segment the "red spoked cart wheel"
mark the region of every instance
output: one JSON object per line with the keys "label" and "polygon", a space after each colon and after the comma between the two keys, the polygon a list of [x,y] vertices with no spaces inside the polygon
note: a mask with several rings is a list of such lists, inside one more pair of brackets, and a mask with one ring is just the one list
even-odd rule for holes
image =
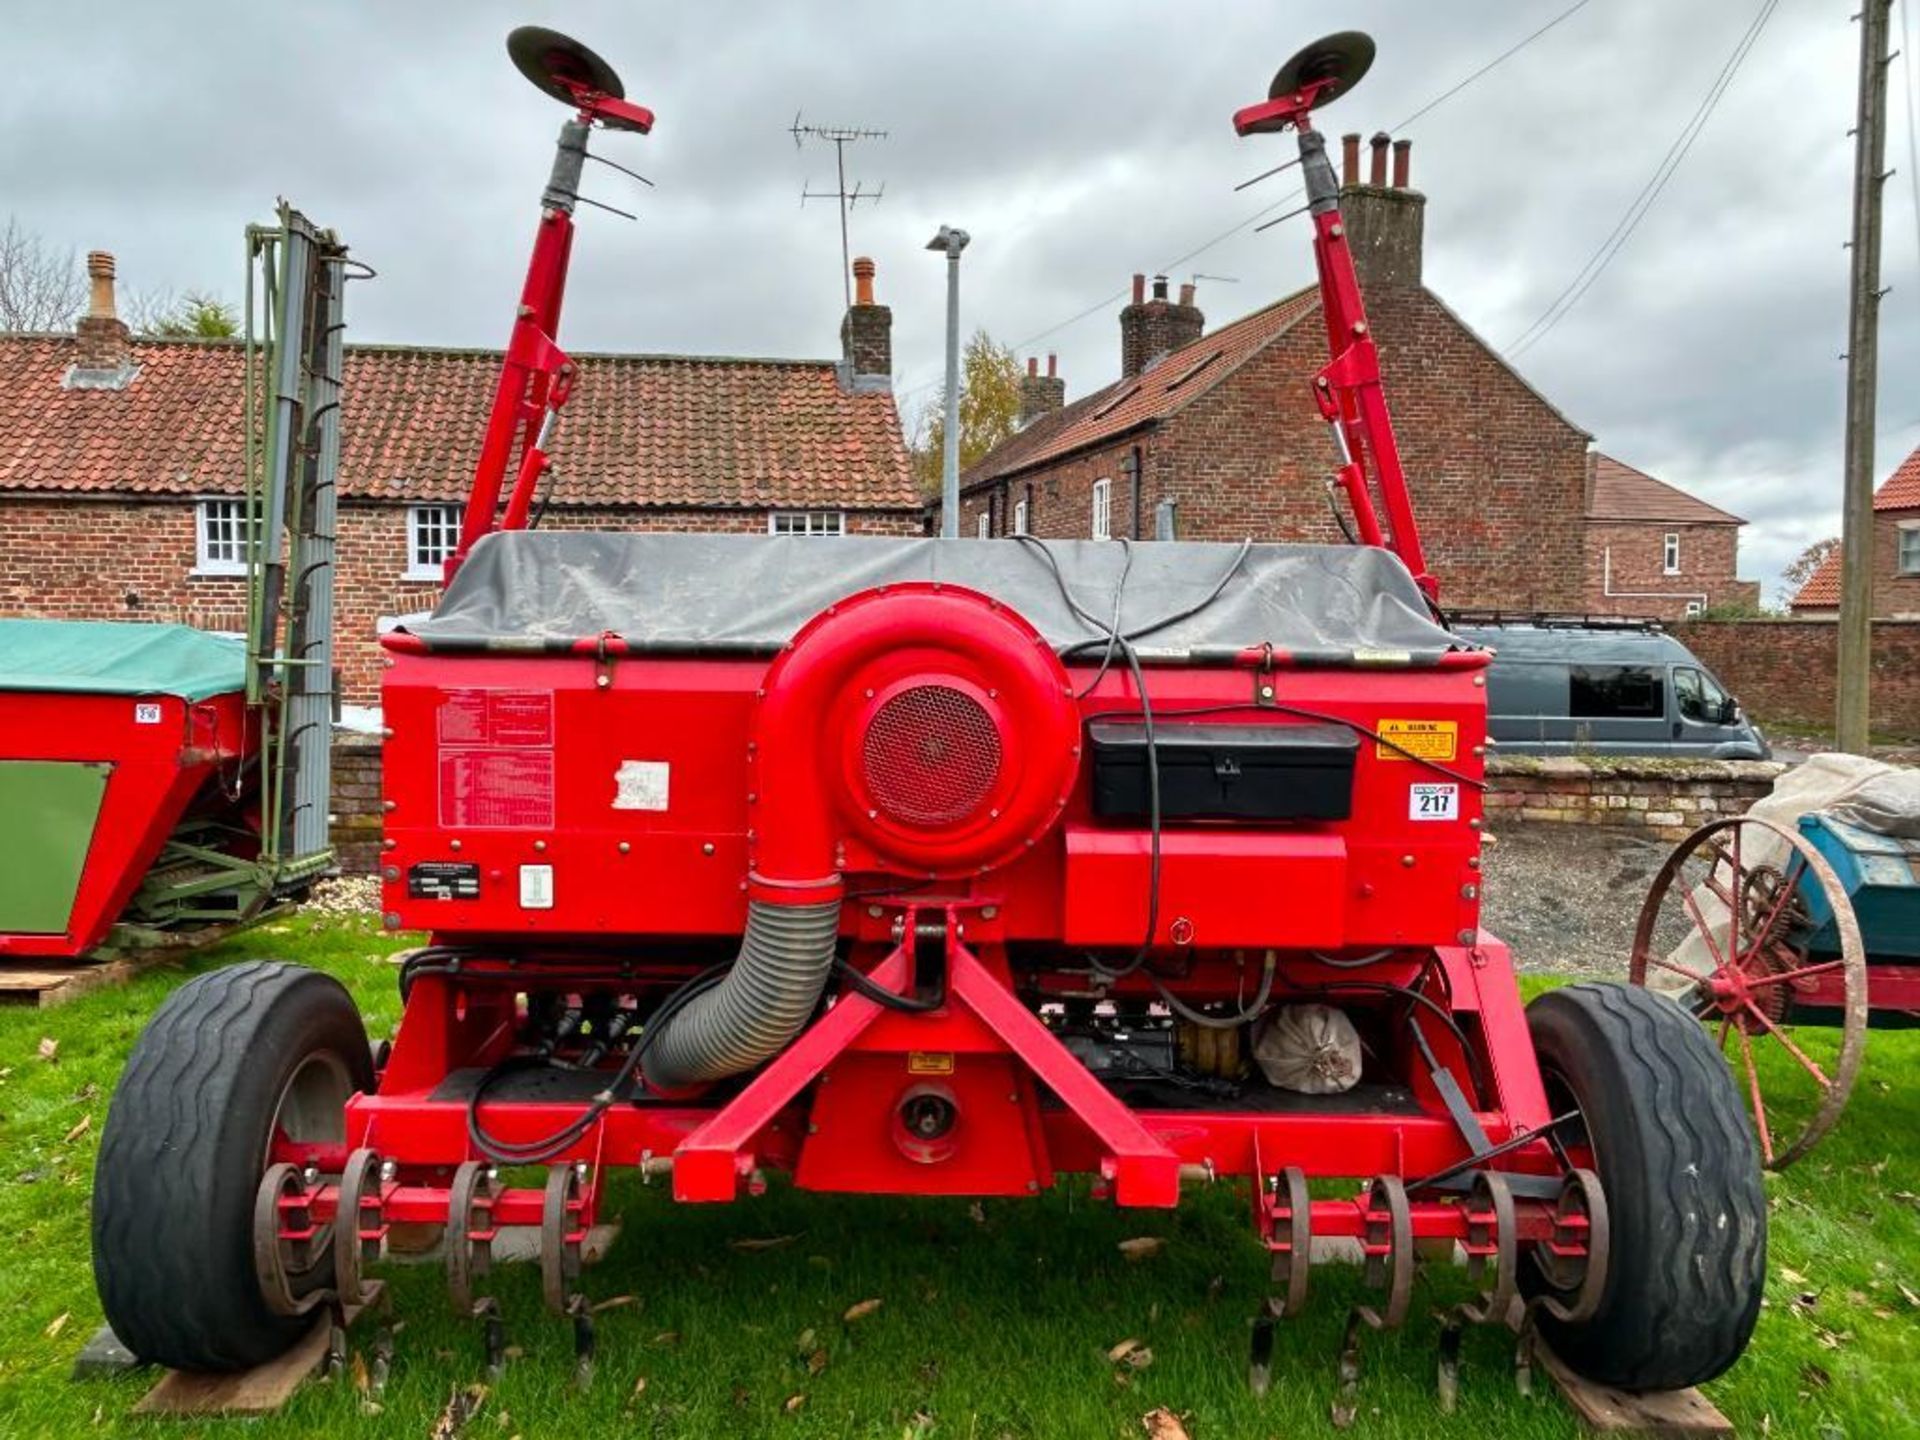
{"label": "red spoked cart wheel", "polygon": [[[1868,991],[1863,943],[1849,898],[1827,860],[1800,834],[1756,816],[1713,821],[1682,840],[1654,878],[1634,935],[1630,981],[1670,993],[1712,1030],[1736,1071],[1766,1166],[1779,1171],[1805,1154],[1838,1122],[1860,1070],[1867,1034]],[[1840,1013],[1837,1052],[1822,1063],[1797,1039],[1790,1015],[1793,1001],[1811,999]],[[1816,886],[1832,915],[1841,954],[1814,956],[1806,945],[1811,926],[1804,897],[1805,886]],[[1763,1058],[1772,1050],[1792,1063],[1782,1066]]]}

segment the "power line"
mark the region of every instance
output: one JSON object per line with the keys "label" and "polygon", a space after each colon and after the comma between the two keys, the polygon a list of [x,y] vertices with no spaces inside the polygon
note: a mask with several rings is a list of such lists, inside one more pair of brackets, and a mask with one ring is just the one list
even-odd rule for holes
{"label": "power line", "polygon": [[[1506,60],[1523,50],[1587,6],[1592,0],[1576,0],[1570,6],[1443,92],[1427,102],[1393,128],[1396,132],[1404,129],[1472,85]],[[1296,188],[1280,199],[1260,208],[1232,226],[1161,266],[1156,273],[1173,273],[1183,265],[1232,238],[1303,195],[1305,190]],[[1018,342],[1011,347],[1016,353],[1103,310],[1129,292],[1123,287],[1067,318]]]}
{"label": "power line", "polygon": [[1764,0],[1708,90],[1649,178],[1605,239],[1555,299],[1508,346],[1509,358],[1517,358],[1554,328],[1580,301],[1624,246],[1660,196],[1701,133],[1780,1]]}

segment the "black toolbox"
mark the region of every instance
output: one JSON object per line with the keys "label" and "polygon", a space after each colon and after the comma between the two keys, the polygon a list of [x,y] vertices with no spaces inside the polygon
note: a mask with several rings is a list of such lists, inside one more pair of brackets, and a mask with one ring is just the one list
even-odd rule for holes
{"label": "black toolbox", "polygon": [[[1312,723],[1224,724],[1169,719],[1153,725],[1162,820],[1341,820],[1349,817],[1358,737],[1344,726]],[[1089,727],[1093,761],[1093,807],[1096,817],[1147,823],[1150,814],[1146,725],[1141,720],[1094,719]]]}

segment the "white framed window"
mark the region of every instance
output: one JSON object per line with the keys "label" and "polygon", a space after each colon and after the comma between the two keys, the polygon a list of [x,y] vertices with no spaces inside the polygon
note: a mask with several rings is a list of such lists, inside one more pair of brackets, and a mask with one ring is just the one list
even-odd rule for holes
{"label": "white framed window", "polygon": [[1112,483],[1110,479],[1100,478],[1093,483],[1091,494],[1090,537],[1096,540],[1107,540],[1111,538],[1111,495]]}
{"label": "white framed window", "polygon": [[246,574],[248,557],[246,501],[235,498],[206,498],[196,503],[196,538],[194,574],[210,576],[240,576]]}
{"label": "white framed window", "polygon": [[1706,609],[1705,602],[1697,599],[1686,601],[1684,614],[1689,617],[1696,617],[1704,614]]}
{"label": "white framed window", "polygon": [[976,538],[985,539],[991,537],[991,515],[989,511],[983,510],[976,516]]}
{"label": "white framed window", "polygon": [[1896,557],[1898,574],[1907,575],[1920,575],[1920,521],[1901,522],[1897,534],[1897,544]]}
{"label": "white framed window", "polygon": [[1663,548],[1663,565],[1664,573],[1670,575],[1679,574],[1681,569],[1680,558],[1680,535],[1676,532],[1669,532],[1664,535]]}
{"label": "white framed window", "polygon": [[453,503],[409,506],[407,521],[407,565],[402,577],[406,581],[442,582],[444,563],[457,548],[463,517],[462,507]]}
{"label": "white framed window", "polygon": [[776,535],[839,537],[846,533],[844,511],[776,511],[769,514],[768,533]]}
{"label": "white framed window", "polygon": [[1023,498],[1015,502],[1013,513],[1011,533],[1016,536],[1023,536],[1029,533],[1029,501]]}

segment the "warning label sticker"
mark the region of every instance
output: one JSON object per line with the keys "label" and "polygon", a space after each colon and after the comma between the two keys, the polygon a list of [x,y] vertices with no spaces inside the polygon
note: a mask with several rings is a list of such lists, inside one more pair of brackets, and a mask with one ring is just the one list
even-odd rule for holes
{"label": "warning label sticker", "polygon": [[524,747],[539,748],[553,745],[553,695],[545,691],[461,689],[447,691],[438,710],[438,739],[442,746]]}
{"label": "warning label sticker", "polygon": [[910,1074],[923,1075],[951,1075],[955,1068],[955,1055],[950,1052],[933,1052],[911,1051],[907,1058],[907,1069]]}
{"label": "warning label sticker", "polygon": [[552,828],[555,808],[554,721],[552,692],[479,688],[447,691],[437,712],[439,823],[445,828]]}
{"label": "warning label sticker", "polygon": [[1380,739],[1376,746],[1377,759],[1402,761],[1413,759],[1449,761],[1455,760],[1458,746],[1458,723],[1454,721],[1432,720],[1384,719],[1377,722],[1375,729]]}

